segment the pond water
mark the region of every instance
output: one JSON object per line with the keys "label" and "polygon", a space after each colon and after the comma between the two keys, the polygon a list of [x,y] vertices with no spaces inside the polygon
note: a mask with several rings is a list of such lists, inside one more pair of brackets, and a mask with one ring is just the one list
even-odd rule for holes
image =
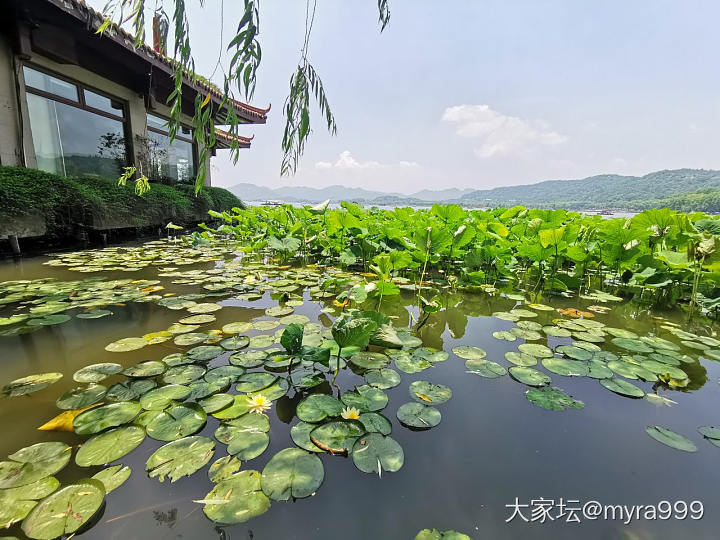
{"label": "pond water", "polygon": [[[429,363],[423,371],[407,374],[392,360],[389,365],[402,377],[399,386],[383,390],[390,400],[382,412],[392,424],[391,437],[403,447],[405,464],[398,471],[367,475],[356,468],[351,457],[319,454],[325,478],[312,497],[272,503],[268,511],[244,523],[223,526],[206,518],[201,501],[213,488],[207,466],[172,483],[147,476],[145,462],[164,442],[147,436],[135,450],[116,461],[133,469],[127,481],[111,493],[82,538],[296,539],[411,539],[422,529],[457,530],[473,538],[636,539],[717,538],[720,525],[720,449],[697,432],[697,427],[720,425],[720,365],[697,346],[700,341],[670,332],[676,327],[703,337],[714,335],[716,328],[703,322],[688,323],[679,313],[650,313],[633,304],[592,298],[543,298],[538,301],[554,310],[535,309],[496,291],[459,292],[439,289],[441,311],[421,318],[413,291],[383,299],[380,308],[398,329],[411,327],[424,346],[446,351],[448,360]],[[60,413],[55,400],[66,391],[82,385],[72,380],[76,370],[95,363],[118,363],[125,367],[192,349],[169,340],[126,352],[108,352],[107,344],[164,330],[193,313],[185,309],[169,309],[161,300],[188,295],[216,295],[189,301],[222,305],[196,332],[208,332],[233,322],[283,319],[265,314],[265,309],[278,306],[278,291],[295,300],[294,315],[305,315],[325,333],[342,310],[333,303],[335,295],[312,287],[330,270],[323,268],[280,268],[268,261],[234,260],[234,255],[219,249],[209,253],[152,243],[144,250],[92,252],[92,256],[71,255],[66,261],[75,267],[45,265],[52,259],[42,257],[0,265],[0,282],[52,278],[54,285],[42,288],[42,303],[77,302],[89,286],[64,287],[61,283],[85,279],[126,280],[114,290],[133,291],[136,300],[108,301],[107,292],[90,294],[101,299],[94,308],[109,310],[113,314],[88,320],[75,316],[94,309],[88,306],[69,309],[70,321],[40,326],[38,331],[0,336],[3,384],[35,373],[60,372],[64,378],[35,393],[0,400],[0,452],[3,457],[34,443],[59,440],[75,448],[88,438],[74,433],[35,429]],[[558,313],[555,308],[577,308],[602,326],[670,340],[685,358],[675,363],[689,376],[682,387],[631,378],[630,382],[645,392],[666,398],[632,399],[607,390],[597,378],[562,376],[539,363],[532,368],[552,377],[552,385],[585,404],[580,410],[549,411],[530,402],[525,395],[531,388],[506,374],[492,379],[468,372],[465,360],[452,352],[458,346],[478,347],[487,352],[486,359],[511,369],[504,355],[526,342],[495,339],[492,333],[514,329],[520,320],[554,327],[559,318],[571,326],[578,319]],[[559,516],[561,498],[569,510],[594,500],[604,505],[640,505],[700,501],[704,507],[703,518],[635,519],[591,519],[578,511],[579,524]],[[311,389],[291,389],[266,412],[270,420],[269,447],[257,457],[242,462],[241,470],[260,471],[282,449],[295,447],[289,429],[299,422],[294,408],[310,392],[338,393],[327,381]],[[438,425],[426,430],[408,429],[397,418],[399,406],[412,401],[408,387],[416,380],[450,387],[452,398],[436,405],[443,418]],[[687,453],[660,443],[646,433],[647,426],[663,426],[690,439],[698,449]],[[29,309],[8,297],[29,285],[0,283],[1,318]],[[519,516],[508,523],[516,499],[528,520],[541,499],[552,500],[551,519],[524,522]],[[73,460],[55,476],[63,484],[96,474],[102,467],[80,468]],[[342,369],[336,381],[342,394],[366,383],[359,370]],[[526,333],[527,342],[555,348],[579,339],[551,336],[541,331],[539,337]],[[616,355],[635,354],[612,343],[613,335],[605,334],[599,347]],[[210,416],[198,435],[212,437],[221,421]],[[243,336],[275,335],[285,324],[269,330],[248,329]],[[227,365],[231,350],[209,360],[208,367]],[[217,441],[210,463],[227,454],[227,446]],[[127,378],[118,373],[100,383],[108,387]],[[5,334],[26,326],[26,321],[0,327]],[[17,523],[7,534],[24,537]],[[362,308],[375,310],[378,301],[368,300]],[[522,316],[508,317],[508,310],[521,309]],[[718,347],[705,345],[711,356]],[[152,281],[127,284],[127,279]],[[336,280],[346,275],[330,271]],[[587,310],[597,305],[610,309]]]}

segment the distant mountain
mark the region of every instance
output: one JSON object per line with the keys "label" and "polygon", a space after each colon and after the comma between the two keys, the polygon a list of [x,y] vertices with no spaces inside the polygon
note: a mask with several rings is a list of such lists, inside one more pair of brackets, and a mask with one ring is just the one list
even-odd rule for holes
{"label": "distant mountain", "polygon": [[[555,180],[525,185],[502,187],[486,190],[477,190],[452,188],[434,191],[425,189],[409,195],[392,192],[381,192],[335,185],[324,188],[293,186],[271,188],[248,183],[238,184],[228,189],[244,201],[278,200],[283,202],[316,203],[329,199],[335,202],[345,200],[371,205],[408,205],[421,206],[436,203],[456,203],[471,207],[522,205],[543,208],[565,208],[577,210],[598,209],[638,209],[664,205],[669,203],[700,206],[706,201],[708,192],[720,191],[720,170],[679,169],[654,172],[641,177],[614,175],[601,175],[575,180]],[[699,192],[703,195],[693,195],[690,202],[684,198],[682,202],[676,197]]]}
{"label": "distant mountain", "polygon": [[368,201],[393,197],[399,200],[407,200],[411,199],[420,201],[435,202],[458,199],[462,196],[473,192],[475,190],[453,188],[442,190],[423,190],[410,195],[405,195],[395,192],[384,192],[367,190],[360,188],[352,188],[336,185],[323,188],[315,188],[299,186],[292,186],[271,188],[248,183],[240,183],[228,189],[243,200],[252,201],[279,200],[285,202],[321,202],[328,199],[336,201],[342,200],[359,201]]}
{"label": "distant mountain", "polygon": [[576,180],[563,180],[547,181],[534,184],[496,188],[488,190],[477,190],[462,197],[460,201],[467,205],[496,206],[512,206],[518,204],[537,207],[561,207],[573,209],[614,208],[637,208],[642,203],[709,188],[720,189],[720,171],[688,169],[656,171],[641,177],[613,175],[602,175]]}

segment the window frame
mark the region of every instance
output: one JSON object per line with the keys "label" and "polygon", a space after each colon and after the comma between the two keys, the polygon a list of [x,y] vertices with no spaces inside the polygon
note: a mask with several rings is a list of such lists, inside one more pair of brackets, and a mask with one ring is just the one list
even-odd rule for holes
{"label": "window frame", "polygon": [[[185,127],[191,131],[189,137],[184,135],[181,133],[176,133],[175,139],[191,144],[192,153],[193,169],[194,176],[197,176],[198,172],[198,165],[199,155],[198,148],[193,136],[191,127],[181,124],[181,127]],[[154,110],[146,110],[146,130],[169,137],[169,131],[166,129],[157,128],[148,124],[147,117],[150,115],[165,121],[169,122],[168,118]],[[186,183],[176,182],[179,184],[189,184],[190,182]]]}
{"label": "window frame", "polygon": [[[135,149],[133,143],[131,126],[129,116],[129,106],[126,100],[120,99],[104,91],[76,80],[64,76],[42,66],[29,62],[22,62],[20,67],[23,74],[23,92],[33,94],[51,100],[110,119],[121,122],[125,146],[125,167],[129,166],[133,158]],[[73,85],[76,89],[77,101],[72,100],[32,86],[25,81],[23,67],[31,69]],[[86,105],[84,91],[85,89],[116,102],[122,106],[122,116],[117,115]],[[24,98],[25,106],[29,108],[28,101]]]}

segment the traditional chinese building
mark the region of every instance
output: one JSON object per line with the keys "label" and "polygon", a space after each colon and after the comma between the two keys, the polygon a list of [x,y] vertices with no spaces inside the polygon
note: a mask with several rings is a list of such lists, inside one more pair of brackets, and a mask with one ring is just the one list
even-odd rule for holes
{"label": "traditional chinese building", "polygon": [[[166,102],[174,88],[173,61],[165,55],[161,25],[155,24],[154,46],[136,46],[134,36],[113,25],[100,34],[96,32],[104,17],[80,0],[5,0],[0,21],[0,165],[25,166],[67,176],[91,174],[117,179],[124,166],[137,165],[151,181],[169,184],[194,182],[200,153],[191,128],[196,96],[208,97],[216,126],[226,124],[230,105],[239,121],[249,124],[265,123],[268,111],[237,101],[222,107],[222,93],[214,85],[188,72],[183,80],[181,127],[171,144],[166,124],[171,112]],[[216,130],[216,143],[211,153],[231,147],[233,140],[228,132]],[[251,138],[236,137],[239,148],[250,148]]]}

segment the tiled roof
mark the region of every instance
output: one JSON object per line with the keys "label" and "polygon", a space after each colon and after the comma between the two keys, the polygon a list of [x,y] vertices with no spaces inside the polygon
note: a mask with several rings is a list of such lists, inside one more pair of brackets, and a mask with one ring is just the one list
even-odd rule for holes
{"label": "tiled roof", "polygon": [[[135,42],[136,37],[115,24],[111,24],[103,33],[113,37],[120,36],[124,46],[139,56],[161,62],[174,71],[176,61],[171,58],[161,54],[146,44],[137,46]],[[104,21],[103,15],[86,4],[85,0],[46,0],[50,3],[63,10],[76,16],[80,13],[84,15],[89,27],[93,31],[97,30]],[[270,107],[263,109],[233,99],[232,102],[238,115],[249,120],[253,123],[261,123],[265,121]],[[223,92],[215,85],[206,79],[185,69],[185,74],[188,79],[188,84],[195,87],[199,90],[209,92],[218,104],[222,100]]]}
{"label": "tiled roof", "polygon": [[226,131],[216,128],[215,130],[215,134],[217,142],[216,147],[221,148],[229,148],[234,140],[238,143],[240,148],[249,148],[252,140],[255,137],[250,137],[236,136]]}

